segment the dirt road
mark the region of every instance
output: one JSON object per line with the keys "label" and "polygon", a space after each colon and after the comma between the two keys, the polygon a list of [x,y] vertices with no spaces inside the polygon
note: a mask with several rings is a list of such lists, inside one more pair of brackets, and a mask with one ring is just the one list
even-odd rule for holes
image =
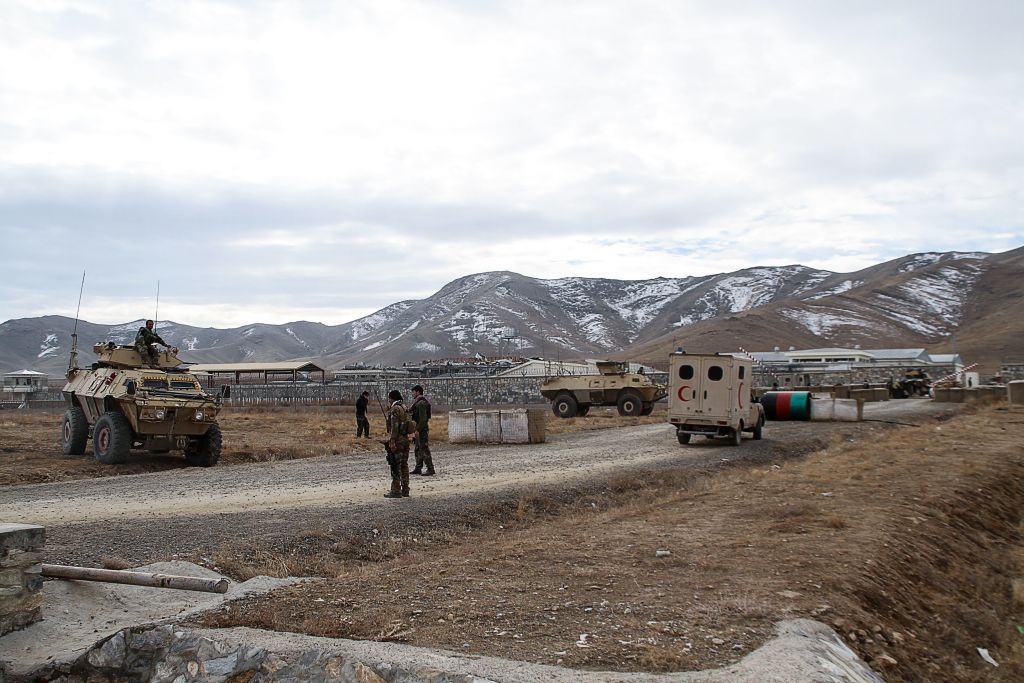
{"label": "dirt road", "polygon": [[[409,518],[456,519],[464,512],[471,516],[487,497],[515,495],[530,488],[583,489],[619,472],[677,466],[682,462],[697,469],[737,460],[755,461],[803,454],[825,443],[834,434],[864,434],[880,428],[876,423],[836,424],[788,422],[769,425],[761,442],[746,438],[740,448],[729,447],[724,440],[699,440],[684,448],[677,443],[671,425],[661,424],[550,436],[547,443],[528,446],[444,447],[437,455],[439,477],[412,477],[413,498],[400,501],[384,501],[388,477],[381,453],[360,453],[202,469],[190,468],[124,476],[9,487],[3,490],[0,519],[47,526],[48,555],[61,561],[96,562],[113,556],[134,564],[182,556],[206,555],[259,540],[272,545],[313,529],[327,529],[332,533],[361,533],[380,526],[394,527]],[[868,414],[884,420],[921,420],[949,409],[926,401],[907,401],[869,406]]]}

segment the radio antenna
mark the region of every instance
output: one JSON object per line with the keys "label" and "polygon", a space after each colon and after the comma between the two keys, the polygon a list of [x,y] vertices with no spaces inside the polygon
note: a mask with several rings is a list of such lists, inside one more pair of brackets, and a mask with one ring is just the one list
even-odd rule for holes
{"label": "radio antenna", "polygon": [[77,327],[79,319],[81,302],[84,290],[84,285],[86,272],[83,268],[83,273],[80,287],[80,291],[74,326],[72,336],[72,346],[69,361],[68,376],[72,375],[74,371],[78,369],[77,360]]}
{"label": "radio antenna", "polygon": [[160,293],[160,281],[158,280],[157,284],[156,303],[156,307],[154,315],[154,330],[156,326],[156,322],[158,322],[159,299]]}

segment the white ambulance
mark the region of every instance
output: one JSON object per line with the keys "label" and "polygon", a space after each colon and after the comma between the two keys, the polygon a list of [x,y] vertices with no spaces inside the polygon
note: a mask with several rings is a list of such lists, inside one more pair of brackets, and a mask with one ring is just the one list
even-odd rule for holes
{"label": "white ambulance", "polygon": [[763,407],[752,399],[752,360],[731,355],[672,353],[669,359],[668,420],[675,425],[679,444],[688,444],[692,435],[702,435],[708,438],[727,437],[732,445],[740,445],[743,431],[752,433],[754,439],[761,439],[765,418]]}

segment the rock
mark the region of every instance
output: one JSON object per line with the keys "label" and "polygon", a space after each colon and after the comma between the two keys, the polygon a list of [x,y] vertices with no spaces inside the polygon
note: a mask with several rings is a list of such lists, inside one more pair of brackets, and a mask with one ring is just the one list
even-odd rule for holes
{"label": "rock", "polygon": [[874,663],[882,667],[889,668],[895,667],[898,663],[896,659],[886,654],[882,654],[875,658]]}
{"label": "rock", "polygon": [[659,549],[655,552],[655,557],[666,557],[671,556],[671,551],[667,550]]}

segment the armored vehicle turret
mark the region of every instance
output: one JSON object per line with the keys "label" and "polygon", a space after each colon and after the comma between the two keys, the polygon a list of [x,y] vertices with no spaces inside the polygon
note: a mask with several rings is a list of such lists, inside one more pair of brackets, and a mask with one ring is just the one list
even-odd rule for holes
{"label": "armored vehicle turret", "polygon": [[219,395],[207,394],[177,356],[178,349],[172,347],[159,354],[155,363],[146,363],[134,346],[120,346],[112,342],[94,344],[97,360],[90,369],[77,368],[77,351],[72,350],[72,360],[62,392],[67,406],[61,429],[62,452],[69,455],[83,454],[91,437],[95,459],[106,464],[125,463],[133,449],[143,449],[158,454],[174,450],[183,451],[188,464],[206,467],[216,464],[221,453],[222,437],[216,418],[222,406],[222,399],[228,396],[227,386]]}

